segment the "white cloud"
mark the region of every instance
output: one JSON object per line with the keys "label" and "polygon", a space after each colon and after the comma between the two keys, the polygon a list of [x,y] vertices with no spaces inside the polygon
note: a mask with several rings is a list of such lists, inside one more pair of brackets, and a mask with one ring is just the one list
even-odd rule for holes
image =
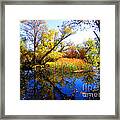
{"label": "white cloud", "polygon": [[95,36],[92,30],[89,30],[85,31],[79,31],[76,33],[70,36],[63,41],[67,41],[65,42],[70,41],[72,42],[76,45],[84,42],[85,41],[86,41],[90,38],[94,39],[95,37]]}

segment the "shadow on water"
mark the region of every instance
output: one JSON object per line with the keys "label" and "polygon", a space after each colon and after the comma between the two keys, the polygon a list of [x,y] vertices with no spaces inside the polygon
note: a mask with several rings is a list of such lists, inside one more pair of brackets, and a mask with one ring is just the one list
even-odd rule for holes
{"label": "shadow on water", "polygon": [[99,71],[91,77],[88,76],[90,76],[89,74],[83,75],[85,76],[72,73],[70,76],[69,74],[63,75],[57,75],[49,76],[49,77],[45,74],[44,76],[43,72],[38,74],[40,75],[36,78],[40,78],[36,80],[35,79],[35,72],[30,70],[28,71],[21,72],[21,76],[20,87],[21,88],[20,93],[21,93],[20,98],[22,100],[99,100],[100,98],[99,94],[100,92],[100,76]]}

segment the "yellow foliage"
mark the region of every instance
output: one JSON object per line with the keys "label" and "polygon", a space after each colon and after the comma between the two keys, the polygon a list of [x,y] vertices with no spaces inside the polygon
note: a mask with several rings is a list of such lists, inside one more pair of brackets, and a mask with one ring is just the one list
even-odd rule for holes
{"label": "yellow foliage", "polygon": [[64,32],[68,34],[72,33],[73,32],[71,27],[68,26],[64,28]]}

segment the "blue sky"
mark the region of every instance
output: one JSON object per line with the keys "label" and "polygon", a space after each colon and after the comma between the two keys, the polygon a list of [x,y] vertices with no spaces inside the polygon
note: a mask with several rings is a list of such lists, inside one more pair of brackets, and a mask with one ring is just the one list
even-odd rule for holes
{"label": "blue sky", "polygon": [[[76,33],[70,36],[63,41],[69,41],[74,42],[75,45],[82,43],[88,40],[89,38],[94,39],[95,38],[95,34],[94,34],[92,29],[90,29],[86,31],[79,31]],[[64,20],[47,20],[46,23],[47,21],[48,28],[53,29],[58,29],[57,25],[58,26],[61,26]]]}
{"label": "blue sky", "polygon": [[61,26],[63,21],[61,20],[47,20],[47,24],[50,29],[57,29],[58,27],[56,26]]}

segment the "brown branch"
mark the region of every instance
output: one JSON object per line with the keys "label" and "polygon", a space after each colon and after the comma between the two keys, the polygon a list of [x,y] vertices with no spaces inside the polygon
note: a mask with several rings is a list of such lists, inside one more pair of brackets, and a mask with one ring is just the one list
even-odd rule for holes
{"label": "brown branch", "polygon": [[[69,95],[68,97],[67,94],[63,93],[55,84],[55,83],[50,80],[48,76],[47,78],[47,75],[42,72],[42,74],[43,78],[53,86],[60,95],[66,99],[70,99]],[[45,73],[47,73],[46,71]]]}
{"label": "brown branch", "polygon": [[34,34],[33,33],[26,29],[21,29],[23,30],[28,34],[34,37]]}
{"label": "brown branch", "polygon": [[97,38],[100,43],[100,39],[95,31],[93,31]]}
{"label": "brown branch", "polygon": [[54,46],[51,50],[50,50],[43,56],[42,57],[40,60],[40,65],[42,61],[42,60],[55,49],[55,47],[59,45],[64,39],[71,35],[72,34],[68,34],[67,36],[61,38],[59,42],[55,45]]}

